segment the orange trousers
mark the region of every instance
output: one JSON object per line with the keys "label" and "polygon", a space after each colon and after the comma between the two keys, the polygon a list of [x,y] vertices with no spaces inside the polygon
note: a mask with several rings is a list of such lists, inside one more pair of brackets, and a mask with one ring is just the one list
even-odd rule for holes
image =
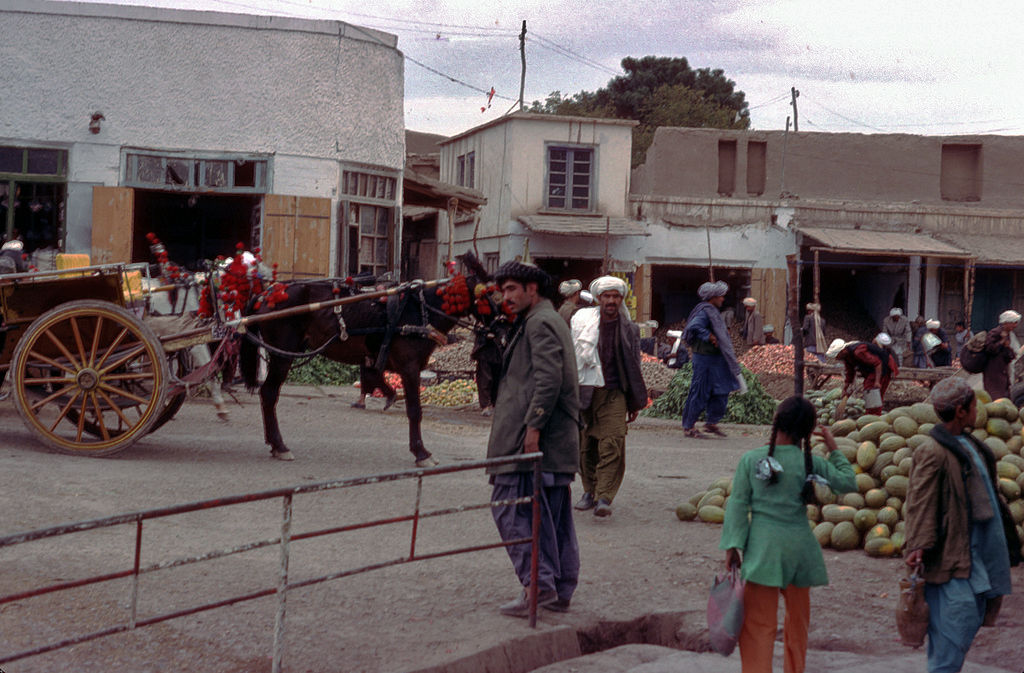
{"label": "orange trousers", "polygon": [[777,617],[779,593],[783,596],[785,604],[784,637],[784,673],[803,673],[805,668],[810,612],[809,588],[790,586],[782,589],[761,585],[747,581],[744,591],[744,622],[738,641],[742,665],[742,673],[772,673],[773,653],[778,624]]}

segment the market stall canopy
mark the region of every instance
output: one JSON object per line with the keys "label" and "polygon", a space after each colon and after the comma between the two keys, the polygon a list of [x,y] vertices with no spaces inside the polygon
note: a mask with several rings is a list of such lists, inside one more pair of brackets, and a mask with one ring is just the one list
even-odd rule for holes
{"label": "market stall canopy", "polygon": [[976,259],[977,263],[982,264],[1015,266],[1019,267],[1024,265],[1024,240],[1018,236],[979,235],[971,234],[937,234],[944,240],[951,244],[969,251]]}
{"label": "market stall canopy", "polygon": [[450,197],[457,199],[457,210],[459,215],[471,215],[488,202],[486,198],[481,192],[474,189],[459,186],[437,180],[423,175],[406,168],[403,177],[403,207],[425,207],[436,208],[442,210],[447,210]]}
{"label": "market stall canopy", "polygon": [[535,233],[574,236],[649,236],[642,222],[621,218],[610,218],[595,216],[550,215],[536,215],[532,216],[519,216],[519,221]]}
{"label": "market stall canopy", "polygon": [[972,258],[974,254],[951,244],[938,240],[927,234],[869,230],[861,229],[838,229],[798,228],[804,237],[804,245],[811,248],[818,247],[834,252],[841,252],[858,254],[904,256],[915,255],[935,257]]}

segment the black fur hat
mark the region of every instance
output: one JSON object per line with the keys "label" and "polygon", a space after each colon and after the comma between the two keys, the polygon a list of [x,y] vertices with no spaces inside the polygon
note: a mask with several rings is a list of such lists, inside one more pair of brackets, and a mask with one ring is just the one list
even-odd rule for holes
{"label": "black fur hat", "polygon": [[531,282],[537,283],[539,289],[542,293],[550,286],[551,278],[547,273],[535,265],[525,263],[518,261],[510,261],[501,265],[495,274],[497,282],[500,286],[507,280],[516,280],[524,285]]}

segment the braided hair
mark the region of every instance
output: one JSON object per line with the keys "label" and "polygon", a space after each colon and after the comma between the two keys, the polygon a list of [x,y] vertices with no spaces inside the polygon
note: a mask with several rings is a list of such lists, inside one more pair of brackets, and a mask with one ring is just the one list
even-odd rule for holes
{"label": "braided hair", "polygon": [[[805,474],[810,475],[813,471],[813,465],[810,438],[816,423],[816,414],[814,406],[807,400],[801,396],[791,396],[780,403],[774,418],[769,445],[768,456],[773,457],[776,444],[777,433],[781,430],[793,438],[803,450],[804,458]],[[801,494],[804,503],[811,503],[815,501],[814,484],[810,481],[805,481]],[[777,474],[773,471],[767,483],[772,484],[777,483]]]}

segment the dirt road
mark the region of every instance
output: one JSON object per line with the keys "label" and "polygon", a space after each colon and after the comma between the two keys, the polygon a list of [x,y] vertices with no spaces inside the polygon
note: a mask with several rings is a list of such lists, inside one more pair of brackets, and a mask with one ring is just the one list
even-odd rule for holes
{"label": "dirt road", "polygon": [[[255,397],[242,394],[227,424],[218,421],[206,400],[189,403],[171,423],[119,456],[104,460],[49,453],[29,438],[10,401],[0,403],[0,534],[238,493],[413,468],[402,404],[385,414],[376,398],[366,411],[353,410],[354,389],[341,389],[334,398],[312,394],[283,397],[281,412],[283,434],[298,458],[290,464],[268,459]],[[763,443],[763,437],[730,427],[730,440],[684,440],[675,423],[641,419],[629,433],[626,479],[611,518],[576,517],[583,561],[582,582],[568,614],[543,613],[539,628],[596,628],[614,639],[626,623],[658,611],[702,611],[712,575],[719,570],[718,527],[676,520],[674,503],[731,472],[742,452]],[[525,622],[498,615],[497,607],[517,593],[517,582],[501,549],[384,569],[295,591],[288,599],[286,671],[389,672],[415,670],[462,657],[502,641],[532,633]],[[269,671],[275,600],[267,597],[5,665],[7,673],[145,671]],[[812,648],[881,654],[906,652],[895,639],[893,615],[895,582],[902,568],[900,560],[871,560],[860,552],[825,552],[833,585],[813,591]],[[0,593],[131,567],[134,528],[123,526],[0,551]],[[125,616],[130,583],[120,579],[102,587],[79,589],[60,599],[24,600],[0,608],[0,653],[104,627]],[[276,586],[276,547],[193,566],[150,574],[140,582],[140,617]],[[279,501],[184,515],[146,525],[144,564],[276,536],[282,511]],[[410,512],[415,492],[413,481],[296,497],[293,532]],[[290,572],[293,581],[408,554],[409,527],[296,543]],[[490,423],[475,412],[427,408],[424,426],[425,443],[446,465],[482,458]],[[1024,602],[1018,593],[1006,602],[999,625],[981,633],[968,659],[1019,672],[1024,661],[1024,642],[1019,638]],[[424,521],[419,552],[497,540],[487,510]],[[477,471],[430,478],[424,489],[424,508],[449,507],[488,500],[486,477]],[[1014,587],[1024,587],[1022,570],[1016,569]]]}

